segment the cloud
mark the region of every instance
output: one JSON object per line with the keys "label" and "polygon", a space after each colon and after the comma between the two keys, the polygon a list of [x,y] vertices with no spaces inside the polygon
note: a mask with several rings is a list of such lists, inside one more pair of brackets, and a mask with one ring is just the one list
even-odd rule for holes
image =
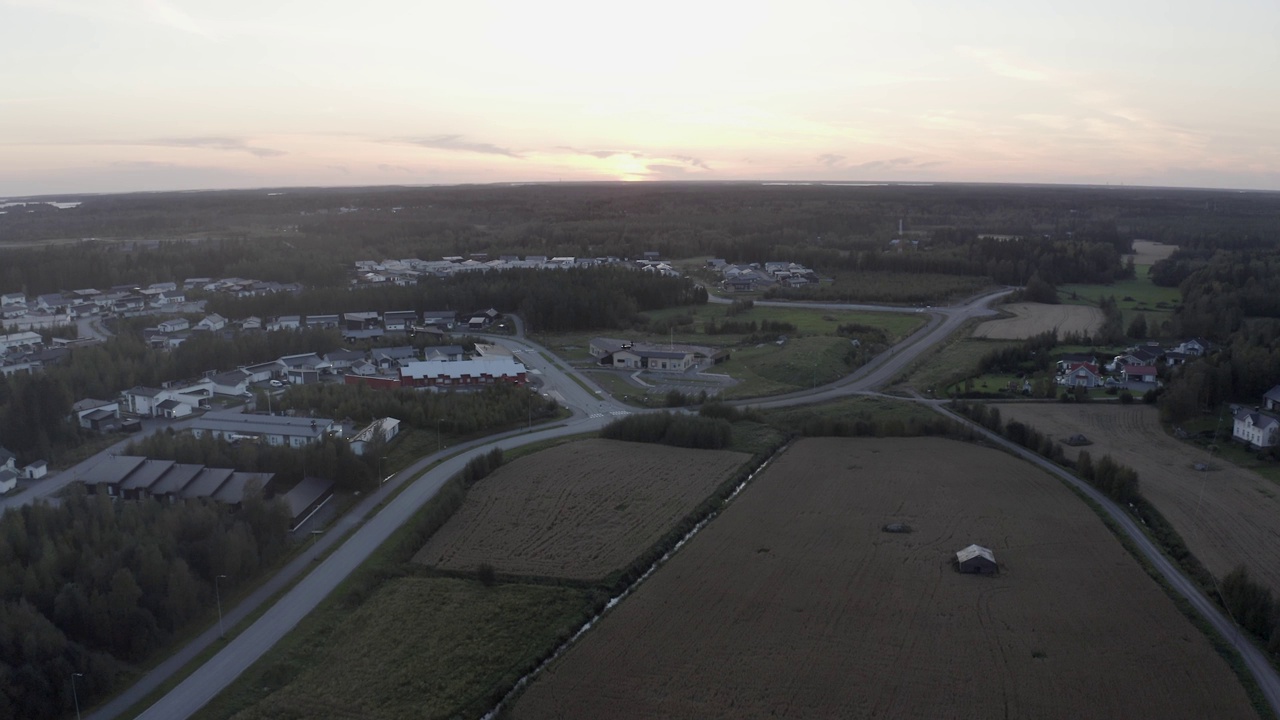
{"label": "cloud", "polygon": [[408,168],[403,166],[387,164],[383,163],[376,166],[379,171],[386,173],[392,173],[411,174],[412,171]]}
{"label": "cloud", "polygon": [[828,153],[824,153],[816,158],[817,162],[829,168],[833,168],[840,165],[846,158],[842,155]]}
{"label": "cloud", "polygon": [[605,159],[617,156],[629,156],[637,159],[644,156],[640,153],[632,151],[612,150],[586,150],[569,146],[557,146],[556,149],[570,152],[570,153],[589,156],[599,159]]}
{"label": "cloud", "polygon": [[242,138],[215,136],[203,137],[163,138],[144,141],[137,143],[115,143],[119,144],[136,144],[154,146],[195,148],[239,152],[245,152],[261,158],[277,157],[287,155],[284,151],[250,145],[246,139]]}
{"label": "cloud", "polygon": [[344,165],[327,165],[326,168],[340,173],[346,175],[350,175],[351,173],[350,169]]}
{"label": "cloud", "polygon": [[712,169],[702,160],[695,157],[680,155],[676,155],[671,158],[688,164],[692,166],[707,170]]}
{"label": "cloud", "polygon": [[463,139],[463,135],[453,134],[444,134],[426,137],[408,138],[399,138],[393,142],[415,145],[426,148],[497,155],[518,159],[523,159],[521,155],[510,149],[498,146],[490,143],[474,142]]}
{"label": "cloud", "polygon": [[901,157],[887,160],[878,160],[866,162],[847,168],[853,170],[889,170],[904,169],[910,167],[920,167],[913,158],[907,157]]}
{"label": "cloud", "polygon": [[656,163],[646,165],[646,170],[650,173],[656,175],[677,176],[686,174],[688,169],[684,166],[658,163]]}
{"label": "cloud", "polygon": [[1011,56],[1003,51],[987,48],[981,48],[961,45],[955,49],[961,54],[981,61],[990,72],[1006,77],[1031,82],[1046,82],[1053,79],[1053,73],[1047,69]]}

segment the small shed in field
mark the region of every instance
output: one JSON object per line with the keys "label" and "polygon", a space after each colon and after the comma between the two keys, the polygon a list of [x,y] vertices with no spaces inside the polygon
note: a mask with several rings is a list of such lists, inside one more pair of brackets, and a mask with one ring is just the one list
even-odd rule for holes
{"label": "small shed in field", "polygon": [[958,570],[963,573],[994,574],[998,572],[998,566],[991,550],[981,546],[973,544],[957,552],[956,557]]}

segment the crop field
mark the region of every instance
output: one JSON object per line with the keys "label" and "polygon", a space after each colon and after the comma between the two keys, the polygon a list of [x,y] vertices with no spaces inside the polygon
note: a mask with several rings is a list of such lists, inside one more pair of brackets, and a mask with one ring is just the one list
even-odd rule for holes
{"label": "crop field", "polygon": [[1062,304],[1054,305],[1024,302],[1004,305],[999,308],[1012,314],[1016,317],[985,321],[974,331],[974,337],[993,339],[1025,339],[1046,331],[1056,330],[1060,337],[1069,332],[1092,334],[1100,328],[1104,319],[1102,311],[1095,307]]}
{"label": "crop field", "polygon": [[[1081,448],[1063,447],[1068,457],[1075,458],[1080,450],[1087,450],[1095,461],[1106,454],[1137,471],[1142,494],[1169,520],[1194,555],[1219,579],[1243,562],[1252,577],[1280,593],[1280,484],[1216,458],[1211,461],[1206,451],[1181,442],[1162,431],[1155,408],[1143,405],[998,404],[1004,422],[1015,419],[1059,439],[1082,432],[1094,444]],[[1195,463],[1210,463],[1210,471],[1195,471]]]}
{"label": "crop field", "polygon": [[751,457],[745,453],[675,448],[667,446],[596,439],[566,444],[516,460],[472,487],[462,508],[428,541],[414,560],[441,569],[471,571],[486,563],[499,573],[596,580],[622,568],[658,540]]}
{"label": "crop field", "polygon": [[[529,685],[510,713],[519,720],[572,717],[648,718],[881,717],[958,718],[1255,718],[1256,713],[1226,662],[1085,505],[1057,480],[1003,453],[945,439],[812,439],[799,442],[765,472],[718,518]],[[1002,568],[998,577],[961,575],[951,569],[954,552],[976,541],[992,548]],[[882,533],[882,525],[908,523],[913,533]]]}
{"label": "crop field", "polygon": [[[478,717],[497,700],[492,693],[511,684],[550,648],[577,629],[590,605],[585,591],[572,588],[510,584],[487,587],[474,580],[410,577],[388,582],[328,633],[316,638],[293,657],[258,672],[252,687],[278,687],[250,707],[233,715],[234,720],[300,720],[304,718],[428,718],[463,716]],[[226,717],[214,707],[206,709],[200,717]]]}

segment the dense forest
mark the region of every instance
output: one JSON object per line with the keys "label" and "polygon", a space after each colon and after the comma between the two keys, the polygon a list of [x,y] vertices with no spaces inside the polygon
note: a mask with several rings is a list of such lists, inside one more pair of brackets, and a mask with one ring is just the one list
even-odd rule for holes
{"label": "dense forest", "polygon": [[289,519],[286,509],[251,492],[238,514],[212,503],[188,502],[168,506],[158,501],[114,502],[104,495],[86,496],[81,489],[56,504],[41,503],[6,512],[0,522],[0,717],[35,720],[67,716],[73,709],[71,675],[78,672],[77,687],[81,706],[90,706],[113,690],[126,671],[146,663],[156,651],[194,623],[209,621],[215,601],[215,582],[224,594],[251,580],[283,552]]}
{"label": "dense forest", "polygon": [[[85,196],[78,207],[62,210],[39,204],[0,216],[0,244],[11,259],[0,267],[0,292],[44,293],[77,288],[170,281],[199,276],[237,276],[326,287],[344,285],[354,260],[417,257],[428,259],[473,253],[637,257],[649,250],[670,258],[713,256],[736,262],[794,260],[828,273],[851,269],[987,275],[1002,283],[1019,283],[1038,270],[1052,283],[1083,281],[1092,273],[1116,271],[1105,257],[1134,237],[1181,244],[1210,238],[1275,237],[1280,231],[1280,194],[1201,190],[959,185],[856,187],[825,185],[602,183],[418,188],[363,188]],[[921,252],[889,252],[900,220]],[[43,249],[22,246],[51,239],[67,244]]]}

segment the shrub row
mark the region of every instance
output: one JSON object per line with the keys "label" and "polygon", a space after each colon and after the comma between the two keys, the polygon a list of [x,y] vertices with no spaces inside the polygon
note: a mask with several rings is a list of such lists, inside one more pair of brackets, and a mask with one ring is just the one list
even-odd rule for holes
{"label": "shrub row", "polygon": [[723,449],[732,443],[732,426],[726,419],[660,412],[625,416],[612,422],[601,430],[601,437],[608,439],[673,445],[679,447],[702,449]]}

